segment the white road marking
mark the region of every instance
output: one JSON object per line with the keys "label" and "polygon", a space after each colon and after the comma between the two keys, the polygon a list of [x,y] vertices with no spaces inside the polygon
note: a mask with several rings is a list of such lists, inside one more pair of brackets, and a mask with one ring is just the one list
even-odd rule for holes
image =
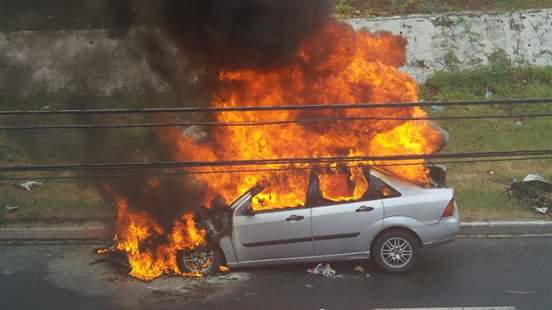
{"label": "white road marking", "polygon": [[425,308],[378,308],[372,310],[516,310],[516,307],[504,306],[499,306],[497,307],[447,307]]}

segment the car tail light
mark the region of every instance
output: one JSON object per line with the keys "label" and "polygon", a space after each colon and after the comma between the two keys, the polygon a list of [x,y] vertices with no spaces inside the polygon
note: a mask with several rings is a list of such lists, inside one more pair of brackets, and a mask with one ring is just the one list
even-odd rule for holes
{"label": "car tail light", "polygon": [[453,216],[454,214],[455,206],[455,202],[454,197],[448,204],[446,208],[443,213],[442,218],[448,218]]}

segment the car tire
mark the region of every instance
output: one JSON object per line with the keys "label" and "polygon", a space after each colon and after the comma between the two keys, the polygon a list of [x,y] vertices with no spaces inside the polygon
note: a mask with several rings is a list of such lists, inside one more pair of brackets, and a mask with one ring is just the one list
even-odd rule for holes
{"label": "car tire", "polygon": [[201,247],[191,250],[184,250],[177,253],[177,263],[181,272],[186,273],[191,273],[200,274],[206,276],[215,274],[224,262],[224,257],[221,250],[216,246],[204,246],[206,247]]}
{"label": "car tire", "polygon": [[410,271],[414,266],[420,253],[420,245],[418,240],[413,233],[403,230],[390,230],[377,237],[373,243],[371,259],[383,271],[391,273],[402,273]]}

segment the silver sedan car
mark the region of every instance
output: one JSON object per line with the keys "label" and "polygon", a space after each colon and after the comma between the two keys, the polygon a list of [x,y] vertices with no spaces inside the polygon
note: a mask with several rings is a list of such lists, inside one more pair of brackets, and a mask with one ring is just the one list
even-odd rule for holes
{"label": "silver sedan car", "polygon": [[228,233],[220,237],[208,247],[180,253],[177,260],[183,270],[208,274],[215,272],[222,264],[231,267],[246,267],[279,264],[325,262],[371,258],[382,270],[395,273],[412,270],[422,247],[438,245],[452,241],[460,230],[459,212],[455,202],[453,189],[442,186],[422,187],[374,170],[365,169],[365,174],[370,188],[360,201],[338,203],[325,200],[321,197],[320,184],[316,174],[312,174],[307,194],[306,207],[256,212],[251,207],[252,199],[262,191],[262,187],[255,187],[240,197],[227,208],[229,223]]}

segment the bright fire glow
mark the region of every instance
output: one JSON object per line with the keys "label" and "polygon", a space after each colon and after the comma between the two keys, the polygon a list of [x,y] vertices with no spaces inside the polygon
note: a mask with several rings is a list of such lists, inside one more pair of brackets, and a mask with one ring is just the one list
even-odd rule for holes
{"label": "bright fire glow", "polygon": [[[332,21],[319,33],[304,43],[293,62],[283,67],[268,69],[221,70],[218,77],[220,86],[212,98],[213,107],[293,105],[416,102],[418,98],[418,86],[410,76],[397,70],[405,63],[405,39],[386,33],[354,32],[351,27]],[[197,141],[176,128],[160,131],[159,136],[163,143],[173,150],[174,158],[181,161],[253,160],[266,159],[357,156],[376,156],[406,154],[430,154],[439,151],[444,142],[443,134],[429,121],[364,120],[358,121],[311,124],[290,124],[273,126],[218,127],[210,129],[208,141]],[[178,250],[194,248],[206,244],[205,231],[197,230],[191,214],[186,214],[175,221],[171,231],[166,231],[148,214],[131,211],[125,198],[115,194],[118,212],[116,247],[128,255],[132,276],[148,281],[167,273],[180,273],[174,257]],[[208,206],[213,198],[220,195],[230,202],[255,185],[263,184],[267,189],[255,198],[252,208],[259,210],[304,206],[309,178],[309,170],[294,170],[223,174],[205,174],[192,176],[209,187],[207,195],[198,205]],[[222,122],[248,122],[333,117],[422,117],[427,114],[420,108],[413,108],[323,111],[231,112],[217,114],[214,120]],[[352,167],[347,174],[333,168],[333,172],[320,177],[321,189],[327,199],[338,201],[359,199],[367,190],[368,184],[360,169]],[[422,161],[409,161],[416,165],[387,167],[382,162],[366,163],[380,165],[379,169],[408,180],[423,184],[428,184],[427,172]],[[150,186],[154,189],[159,183],[152,179]],[[280,166],[264,166],[259,168],[283,168]]]}

